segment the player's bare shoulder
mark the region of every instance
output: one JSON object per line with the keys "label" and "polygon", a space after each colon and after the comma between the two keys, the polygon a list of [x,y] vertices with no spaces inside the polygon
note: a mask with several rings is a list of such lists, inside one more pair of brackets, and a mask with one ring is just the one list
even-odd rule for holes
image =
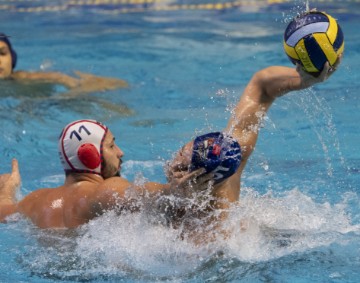
{"label": "player's bare shoulder", "polygon": [[98,188],[102,190],[111,190],[120,194],[123,194],[130,186],[131,188],[132,183],[131,183],[127,180],[121,177],[119,177],[115,176],[117,177],[112,177],[104,180],[99,186]]}

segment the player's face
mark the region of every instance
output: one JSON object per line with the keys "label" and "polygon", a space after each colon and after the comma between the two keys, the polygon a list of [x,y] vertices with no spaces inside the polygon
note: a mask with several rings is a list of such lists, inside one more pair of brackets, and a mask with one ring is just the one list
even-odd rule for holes
{"label": "player's face", "polygon": [[114,136],[113,135],[110,131],[108,131],[105,137],[103,144],[103,152],[102,150],[104,160],[103,165],[103,176],[105,179],[108,178],[115,176],[120,176],[120,173],[122,161],[121,158],[122,158],[124,154],[122,150],[116,145]]}
{"label": "player's face", "polygon": [[12,71],[12,58],[10,50],[8,46],[5,42],[0,41],[0,79],[4,79],[9,77],[11,75]]}
{"label": "player's face", "polygon": [[179,172],[187,172],[189,171],[189,167],[191,163],[192,153],[193,141],[191,141],[181,148],[176,154],[172,161],[169,162],[166,167],[166,174],[168,181],[171,181],[175,174]]}

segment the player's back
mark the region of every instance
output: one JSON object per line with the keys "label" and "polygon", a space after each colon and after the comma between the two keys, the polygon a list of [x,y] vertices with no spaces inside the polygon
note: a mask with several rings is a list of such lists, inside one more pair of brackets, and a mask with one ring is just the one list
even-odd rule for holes
{"label": "player's back", "polygon": [[29,218],[36,225],[41,228],[74,228],[89,221],[91,219],[95,217],[97,209],[94,205],[94,199],[96,199],[96,193],[98,185],[84,181],[69,185],[65,185],[55,188],[46,188],[37,190],[29,194],[18,204],[17,211]]}

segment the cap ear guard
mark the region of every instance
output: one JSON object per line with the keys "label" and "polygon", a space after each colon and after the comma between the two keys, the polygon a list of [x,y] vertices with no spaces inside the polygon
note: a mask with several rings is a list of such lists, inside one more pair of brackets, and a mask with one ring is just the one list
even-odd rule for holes
{"label": "cap ear guard", "polygon": [[94,169],[98,167],[101,163],[101,159],[100,154],[94,145],[89,143],[85,143],[87,144],[82,144],[78,149],[77,154],[79,159],[86,167],[90,169]]}

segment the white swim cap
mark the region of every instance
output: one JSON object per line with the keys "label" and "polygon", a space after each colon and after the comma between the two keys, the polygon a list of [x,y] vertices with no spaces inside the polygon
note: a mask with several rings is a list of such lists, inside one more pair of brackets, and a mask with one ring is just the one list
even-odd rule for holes
{"label": "white swim cap", "polygon": [[72,122],[66,126],[60,134],[58,147],[60,160],[66,172],[91,173],[102,175],[102,170],[101,165],[103,160],[102,151],[103,142],[108,129],[106,126],[94,120],[78,120],[73,122]]}

